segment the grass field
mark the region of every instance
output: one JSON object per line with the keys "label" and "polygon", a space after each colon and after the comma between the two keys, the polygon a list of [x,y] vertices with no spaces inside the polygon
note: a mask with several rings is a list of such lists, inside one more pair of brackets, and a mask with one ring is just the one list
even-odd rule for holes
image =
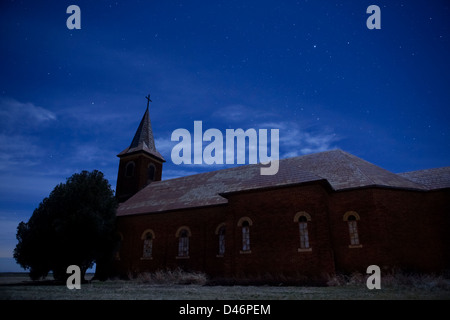
{"label": "grass field", "polygon": [[[288,286],[211,286],[198,281],[191,281],[191,284],[183,284],[172,277],[169,281],[149,281],[150,277],[141,277],[131,280],[122,280],[94,281],[81,285],[81,289],[70,290],[64,285],[57,285],[48,281],[32,282],[25,273],[6,273],[0,275],[0,300],[7,300],[400,300],[450,300],[450,280],[442,277],[406,277],[394,279],[386,278],[381,288],[370,290],[366,287],[364,279],[359,276],[345,279],[333,279],[328,287]],[[87,275],[86,279],[89,280],[92,275]]]}

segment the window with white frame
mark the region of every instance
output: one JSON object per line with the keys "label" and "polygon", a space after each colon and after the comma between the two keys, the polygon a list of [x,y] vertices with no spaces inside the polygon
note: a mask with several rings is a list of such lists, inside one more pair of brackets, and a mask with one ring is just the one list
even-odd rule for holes
{"label": "window with white frame", "polygon": [[183,229],[179,232],[178,249],[178,257],[188,257],[189,255],[189,233],[187,229]]}
{"label": "window with white frame", "polygon": [[250,251],[250,226],[248,221],[244,221],[242,224],[242,251]]}
{"label": "window with white frame", "polygon": [[350,244],[353,245],[358,245],[360,244],[359,239],[357,223],[355,216],[352,215],[348,217],[348,224],[350,239]]}
{"label": "window with white frame", "polygon": [[310,240],[309,230],[309,226],[311,221],[311,217],[307,212],[303,211],[299,212],[297,212],[294,216],[294,217],[293,221],[298,224],[299,236],[299,245],[298,252],[311,252],[312,250]]}
{"label": "window with white frame", "polygon": [[308,224],[307,217],[303,215],[304,216],[300,216],[298,221],[299,226],[300,244],[300,249],[309,249],[310,247],[308,229]]}
{"label": "window with white frame", "polygon": [[350,244],[349,245],[350,248],[358,248],[362,247],[360,240],[360,237],[358,229],[358,221],[360,220],[360,216],[356,212],[352,211],[349,211],[344,214],[343,220],[347,222],[349,235]]}

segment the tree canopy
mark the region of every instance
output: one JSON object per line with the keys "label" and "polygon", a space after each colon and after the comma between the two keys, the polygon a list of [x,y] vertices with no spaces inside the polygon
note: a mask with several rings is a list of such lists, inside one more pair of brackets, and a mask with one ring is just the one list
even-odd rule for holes
{"label": "tree canopy", "polygon": [[85,171],[71,175],[67,181],[56,186],[49,196],[45,198],[34,211],[28,222],[19,222],[16,235],[18,242],[14,251],[14,259],[25,269],[29,269],[31,279],[35,280],[46,276],[52,270],[55,280],[62,280],[67,278],[66,270],[69,265],[78,265],[81,270],[83,279],[86,272],[96,262],[96,277],[105,278],[105,270],[101,270],[112,258],[118,239],[115,230],[115,218],[117,203],[109,183],[104,177],[102,172],[95,170],[91,172]]}

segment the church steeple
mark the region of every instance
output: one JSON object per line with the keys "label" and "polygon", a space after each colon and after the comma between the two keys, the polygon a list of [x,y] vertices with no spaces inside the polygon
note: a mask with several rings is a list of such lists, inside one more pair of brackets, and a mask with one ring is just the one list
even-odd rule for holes
{"label": "church steeple", "polygon": [[120,159],[116,190],[116,196],[120,202],[123,202],[147,185],[153,181],[160,181],[162,173],[162,165],[165,161],[161,154],[156,149],[149,113],[150,94],[147,97],[147,107],[130,145],[117,155]]}
{"label": "church steeple", "polygon": [[149,108],[147,108],[142,119],[133,139],[130,146],[130,149],[141,147],[142,148],[147,148],[151,151],[155,152],[156,151],[153,134],[150,120],[149,115]]}

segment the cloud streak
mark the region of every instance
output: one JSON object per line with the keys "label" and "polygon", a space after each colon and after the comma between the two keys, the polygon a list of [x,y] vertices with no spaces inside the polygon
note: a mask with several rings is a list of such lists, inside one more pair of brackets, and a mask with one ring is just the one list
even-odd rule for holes
{"label": "cloud streak", "polygon": [[317,127],[313,128],[309,126],[302,127],[299,123],[291,121],[280,121],[261,124],[261,127],[279,129],[280,131],[280,158],[287,158],[312,153],[325,151],[337,148],[336,144],[341,138],[329,128],[325,127]]}
{"label": "cloud streak", "polygon": [[[223,160],[223,164],[207,164],[203,161],[199,164],[194,164],[193,160],[194,140],[194,134],[193,129],[188,126],[186,128],[190,134],[191,141],[170,141],[168,137],[160,138],[156,141],[156,147],[164,156],[166,160],[164,179],[168,179],[185,175],[208,171],[224,169],[236,166],[239,158],[245,159],[245,164],[254,163],[250,161],[250,154],[259,156],[259,145],[251,145],[246,138],[245,148],[241,149],[237,148],[235,141],[234,159],[233,163],[227,164],[224,155],[231,151],[227,149],[226,136],[226,129],[219,130],[222,134],[222,146],[223,150],[214,150],[219,153],[219,159]],[[341,138],[331,129],[324,126],[305,126],[293,121],[276,121],[272,122],[265,122],[254,124],[252,128],[245,128],[242,130],[255,129],[258,140],[258,129],[266,129],[270,134],[273,129],[279,130],[279,158],[281,159],[334,149],[338,147],[336,144]],[[171,158],[172,149],[181,142],[183,146],[187,143],[191,145],[191,164],[182,163],[178,165],[174,164]],[[223,119],[224,123],[215,123],[221,127],[229,124],[226,122],[233,119],[238,121],[246,117],[252,110],[246,106],[246,112],[242,113],[239,112],[245,108],[233,108],[236,112],[235,114],[227,113],[227,118]],[[202,141],[202,152],[208,145],[212,142],[206,141]],[[269,138],[267,147],[272,153],[271,142],[271,138]],[[206,130],[216,128],[202,127],[202,133],[204,134]],[[238,124],[234,130],[241,129]],[[221,115],[219,111],[216,115]]]}
{"label": "cloud streak", "polygon": [[7,125],[5,124],[14,125],[19,122],[23,125],[31,125],[40,124],[51,121],[57,120],[56,114],[49,110],[29,102],[21,102],[15,99],[11,98],[0,98],[0,117],[2,125]]}
{"label": "cloud streak", "polygon": [[276,115],[270,112],[263,110],[250,107],[243,104],[232,104],[219,109],[213,113],[212,113],[211,117],[215,119],[220,119],[222,122],[230,124],[231,123],[246,123],[248,126],[248,119],[252,122],[269,118],[275,117]]}
{"label": "cloud streak", "polygon": [[39,149],[34,143],[32,137],[28,137],[19,135],[15,136],[9,136],[4,134],[0,134],[0,172],[5,171],[9,172],[15,168],[19,166],[23,167],[30,167],[38,164],[35,158],[39,156]]}

